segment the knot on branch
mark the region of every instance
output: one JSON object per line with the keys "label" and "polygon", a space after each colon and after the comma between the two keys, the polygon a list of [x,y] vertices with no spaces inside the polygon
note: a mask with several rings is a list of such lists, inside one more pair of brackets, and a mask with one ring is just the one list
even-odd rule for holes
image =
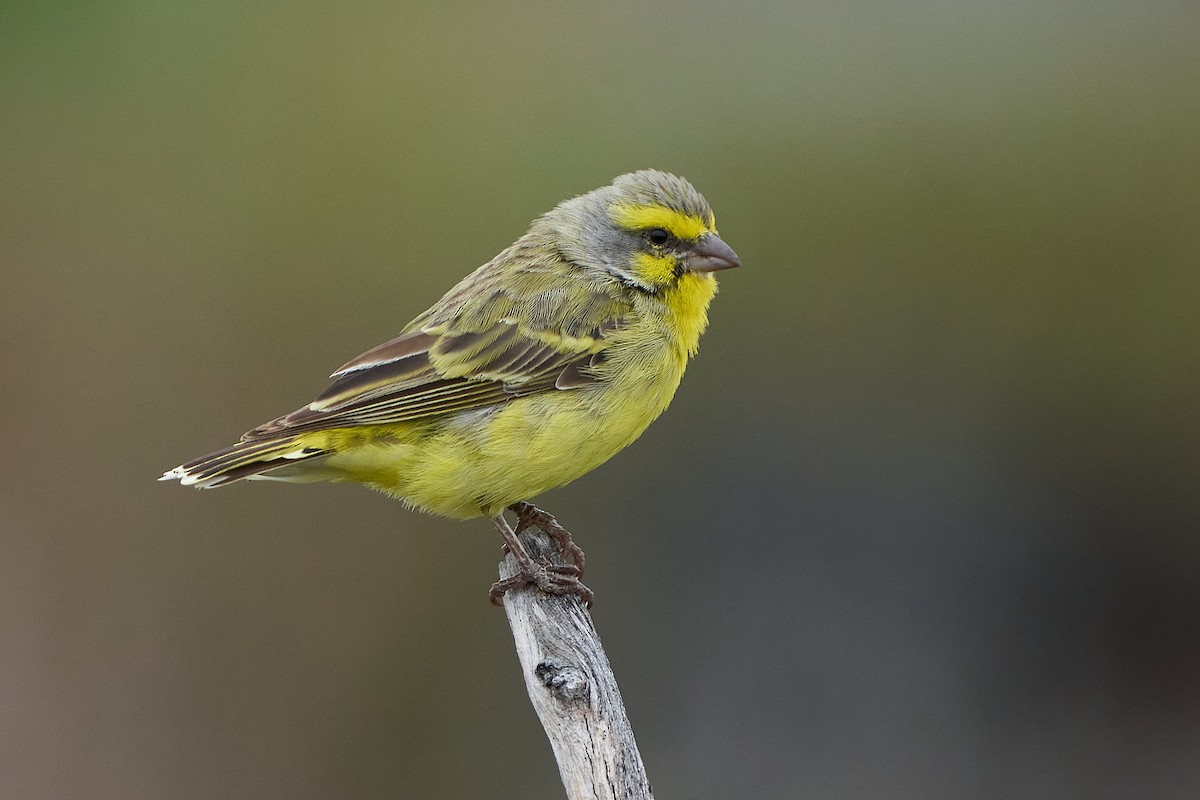
{"label": "knot on branch", "polygon": [[587,674],[577,666],[569,664],[558,664],[548,661],[540,661],[533,670],[539,682],[562,701],[581,702],[590,705],[589,688],[589,680]]}

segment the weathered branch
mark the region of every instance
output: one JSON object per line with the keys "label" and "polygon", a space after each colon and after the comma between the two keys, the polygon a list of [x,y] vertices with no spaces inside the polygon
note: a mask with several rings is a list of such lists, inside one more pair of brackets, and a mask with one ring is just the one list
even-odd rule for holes
{"label": "weathered branch", "polygon": [[[513,634],[529,696],[549,738],[569,800],[652,800],[653,796],[612,671],[589,614],[577,597],[549,595],[529,585],[507,592],[503,603]],[[534,561],[565,564],[557,548],[542,531],[530,530],[520,537]],[[510,554],[499,566],[502,580],[516,574],[516,561]]]}

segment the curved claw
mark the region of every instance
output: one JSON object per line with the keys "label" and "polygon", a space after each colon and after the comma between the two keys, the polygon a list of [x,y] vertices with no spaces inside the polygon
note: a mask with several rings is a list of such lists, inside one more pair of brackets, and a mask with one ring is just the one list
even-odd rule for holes
{"label": "curved claw", "polygon": [[507,591],[533,585],[547,594],[563,596],[570,595],[578,596],[587,608],[591,609],[594,593],[578,579],[578,568],[572,565],[547,565],[537,567],[531,572],[521,572],[511,577],[495,582],[490,589],[489,598],[493,605],[502,606],[502,598]]}
{"label": "curved claw", "polygon": [[515,531],[517,535],[532,526],[544,532],[556,542],[563,557],[574,563],[578,567],[580,577],[584,573],[586,558],[583,550],[575,544],[570,533],[557,520],[553,515],[525,501],[521,501],[508,506],[518,519]]}
{"label": "curved claw", "polygon": [[[517,567],[517,574],[497,582],[490,588],[489,597],[493,605],[502,605],[501,598],[511,589],[532,585],[551,595],[577,595],[589,609],[592,605],[593,592],[578,580],[583,574],[584,552],[574,544],[568,531],[560,525],[553,516],[523,501],[508,507],[518,516],[518,524],[514,530],[500,513],[491,519],[505,540],[505,550],[513,556]],[[568,564],[535,563],[519,540],[518,534],[534,525],[555,540],[563,557],[574,563]]]}

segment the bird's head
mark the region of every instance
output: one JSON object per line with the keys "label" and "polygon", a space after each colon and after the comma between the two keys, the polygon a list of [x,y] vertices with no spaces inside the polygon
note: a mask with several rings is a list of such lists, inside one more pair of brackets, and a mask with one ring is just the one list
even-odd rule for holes
{"label": "bird's head", "polygon": [[687,180],[656,170],[644,170],[619,176],[612,184],[562,203],[539,221],[552,226],[554,238],[564,256],[580,267],[612,277],[631,288],[654,294],[675,285],[685,275],[705,275],[710,281],[712,271],[740,266],[738,256],[716,233],[714,215],[706,200]]}

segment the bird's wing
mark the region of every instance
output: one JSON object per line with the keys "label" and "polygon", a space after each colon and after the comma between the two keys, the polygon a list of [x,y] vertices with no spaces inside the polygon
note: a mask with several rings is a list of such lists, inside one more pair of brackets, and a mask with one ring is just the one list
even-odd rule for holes
{"label": "bird's wing", "polygon": [[247,441],[343,427],[386,425],[495,405],[535,393],[576,389],[597,379],[592,369],[604,358],[605,335],[623,325],[628,307],[607,293],[523,293],[509,289],[482,297],[475,291],[467,302],[446,303],[454,292],[411,325],[405,333],[356,357],[334,373],[335,381],[310,405],[260,426],[242,436]]}

